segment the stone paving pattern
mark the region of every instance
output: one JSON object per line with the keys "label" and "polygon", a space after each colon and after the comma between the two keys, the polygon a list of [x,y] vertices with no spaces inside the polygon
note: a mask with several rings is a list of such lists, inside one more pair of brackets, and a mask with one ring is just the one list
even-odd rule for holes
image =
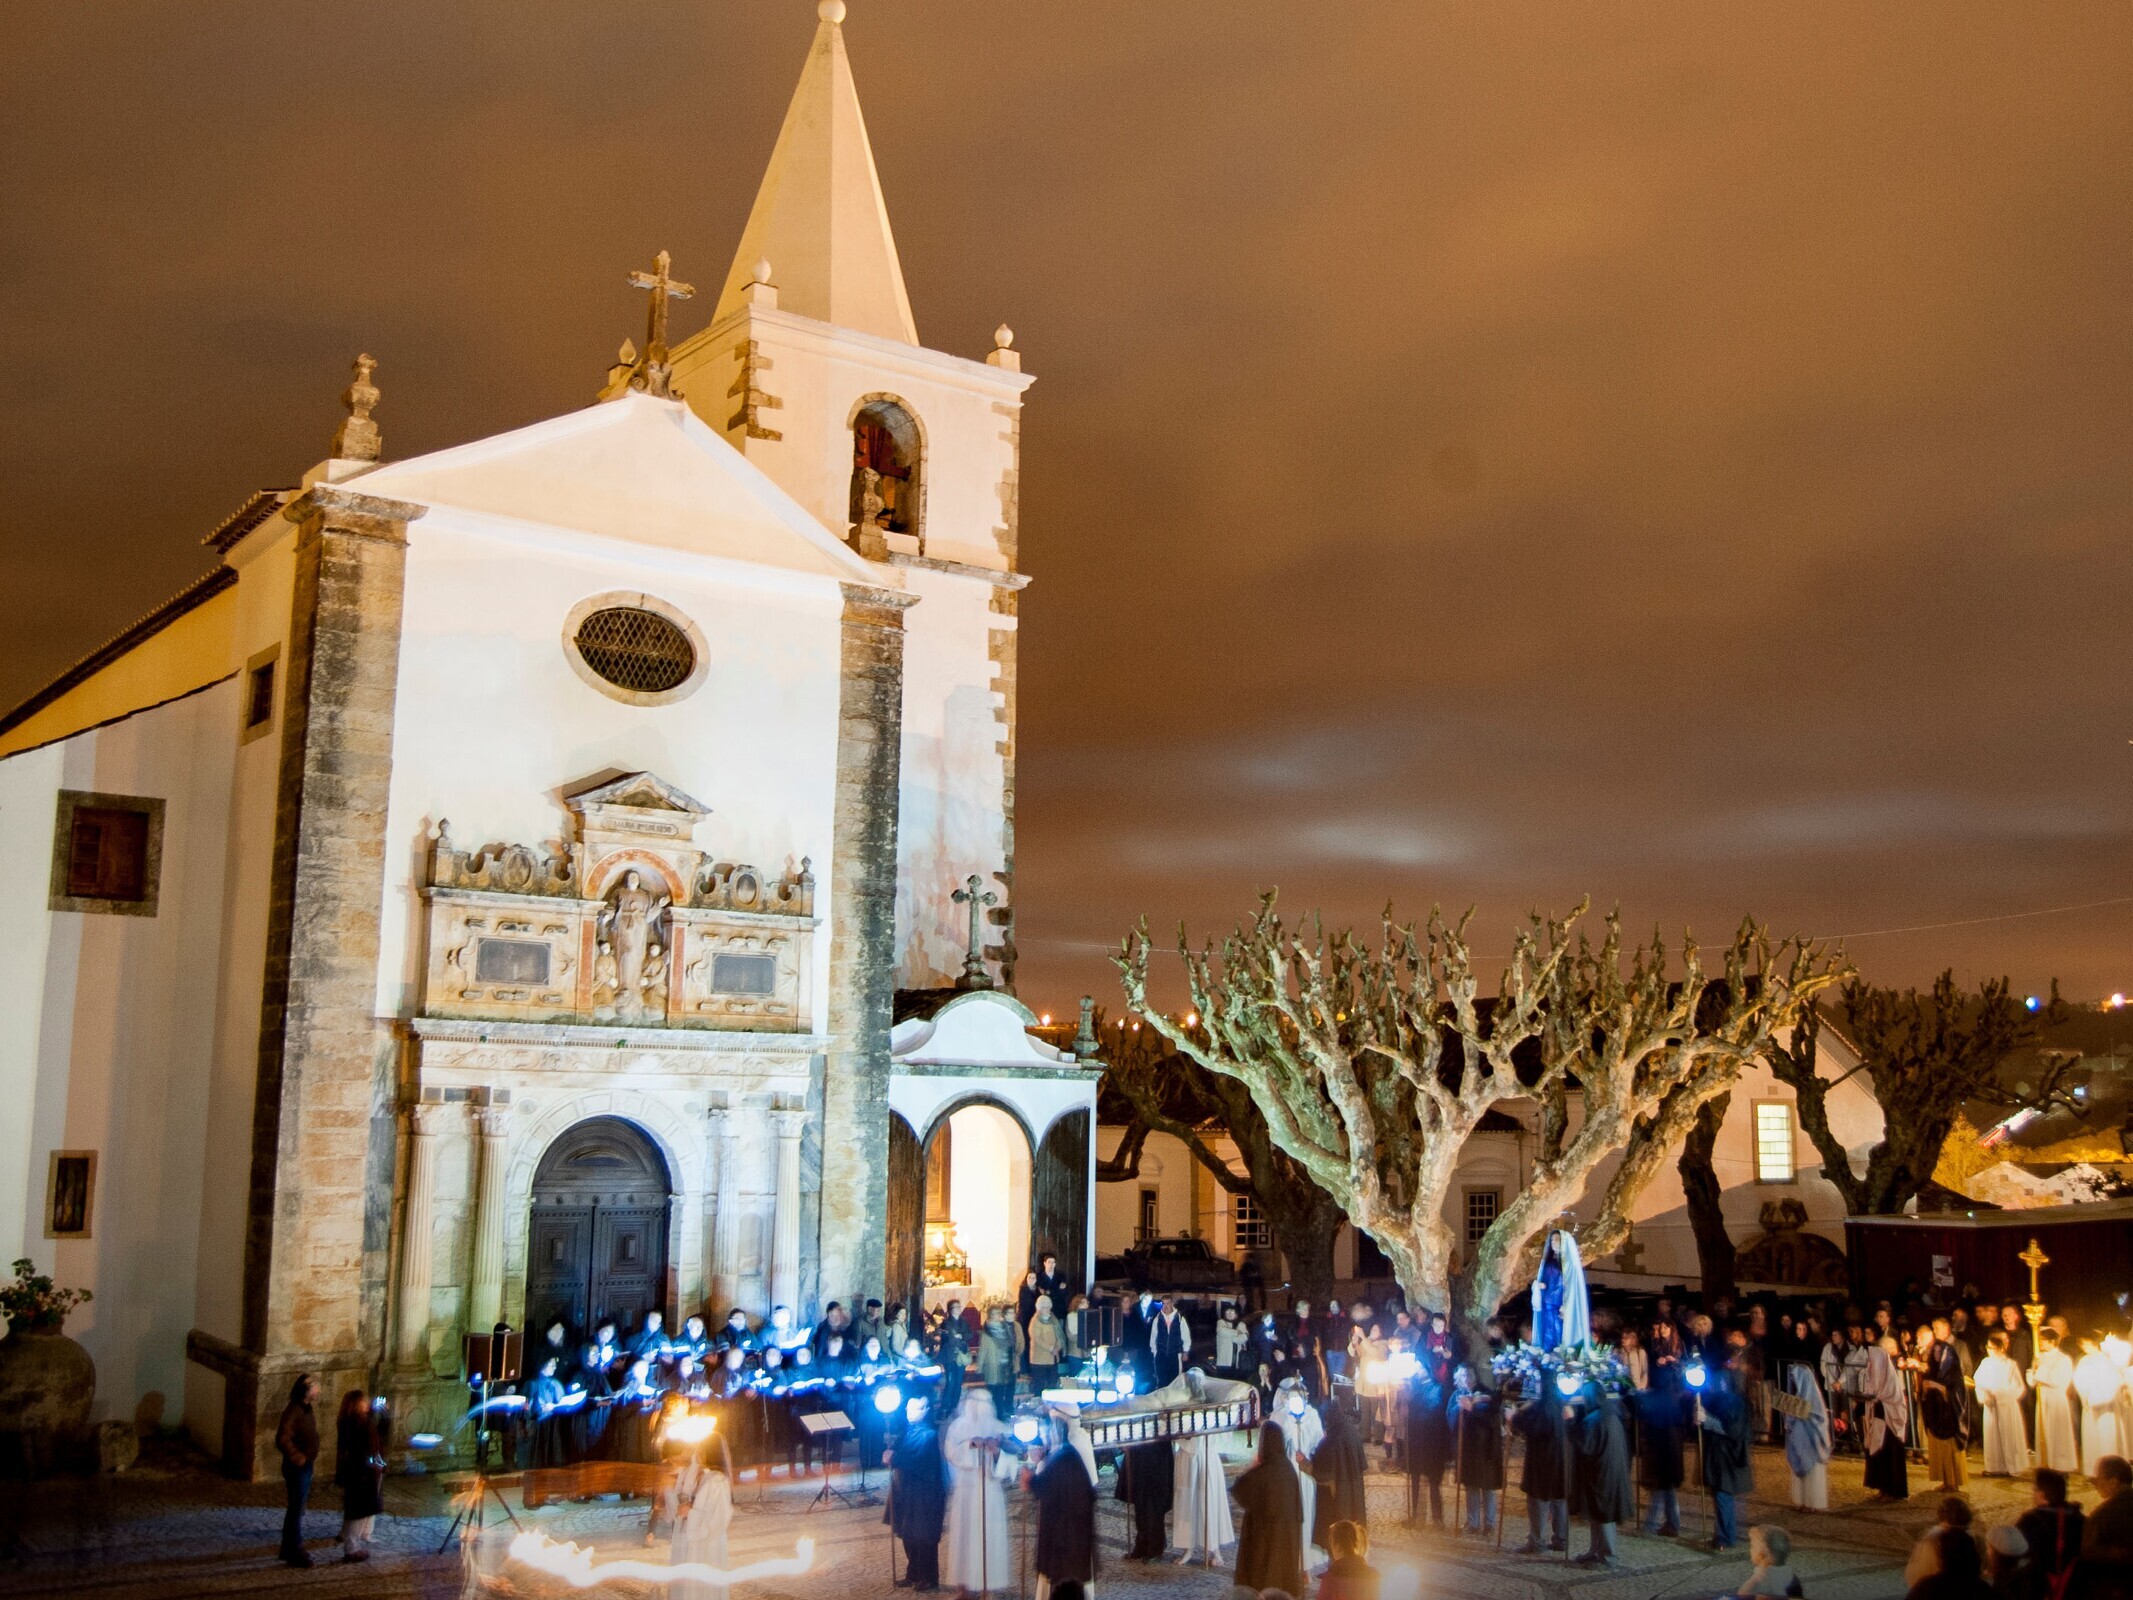
{"label": "stone paving pattern", "polygon": [[[390,1479],[373,1560],[352,1566],[339,1563],[337,1493],[329,1484],[315,1495],[307,1526],[317,1567],[305,1573],[274,1561],[280,1518],[279,1483],[243,1484],[221,1477],[204,1458],[167,1446],[152,1449],[126,1474],[0,1485],[0,1594],[97,1596],[118,1600],[181,1600],[188,1596],[460,1596],[472,1594],[459,1552],[436,1553],[450,1523],[451,1501],[444,1483],[418,1476]],[[1691,1528],[1682,1541],[1622,1537],[1619,1569],[1594,1573],[1553,1558],[1514,1556],[1525,1530],[1524,1503],[1512,1490],[1503,1553],[1490,1542],[1398,1526],[1406,1508],[1404,1480],[1379,1472],[1368,1484],[1374,1557],[1379,1568],[1415,1567],[1422,1597],[1473,1596],[1496,1600],[1687,1600],[1731,1591],[1747,1572],[1745,1553],[1711,1556],[1691,1543],[1709,1525],[1700,1500],[1684,1506]],[[1742,1523],[1770,1520],[1789,1528],[1810,1600],[1895,1600],[1908,1547],[1930,1522],[1938,1496],[1912,1469],[1912,1499],[1895,1505],[1863,1505],[1858,1460],[1844,1457],[1831,1464],[1831,1497],[1844,1509],[1818,1515],[1795,1512],[1784,1501],[1788,1480],[1779,1452],[1757,1451],[1758,1494]],[[815,1566],[807,1577],[745,1584],[735,1600],[843,1600],[892,1595],[889,1544],[879,1506],[806,1509],[820,1481],[779,1478],[762,1487],[742,1482],[728,1555],[734,1564],[790,1554],[798,1537],[816,1539]],[[1110,1498],[1107,1474],[1100,1514],[1106,1560],[1097,1582],[1103,1595],[1184,1600],[1228,1600],[1227,1572],[1118,1560],[1130,1537],[1125,1509]],[[664,1544],[645,1550],[646,1507],[642,1501],[605,1500],[524,1511],[508,1488],[506,1500],[530,1527],[598,1549],[602,1558],[664,1556]],[[514,1567],[479,1592],[496,1596],[657,1596],[661,1589],[632,1580],[580,1591]],[[1972,1478],[1969,1494],[1982,1528],[2013,1520],[2030,1503],[2026,1483]],[[484,1542],[485,1565],[498,1562],[511,1527]],[[2075,1499],[2094,1500],[2083,1481],[2076,1480]],[[1572,1552],[1583,1549],[1583,1529],[1573,1529]]]}

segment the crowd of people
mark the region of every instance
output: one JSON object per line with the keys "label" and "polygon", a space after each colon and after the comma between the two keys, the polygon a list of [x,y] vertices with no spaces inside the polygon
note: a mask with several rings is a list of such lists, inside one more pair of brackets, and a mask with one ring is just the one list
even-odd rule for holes
{"label": "crowd of people", "polygon": [[[1407,1521],[1503,1545],[1503,1495],[1514,1472],[1526,1511],[1521,1553],[1613,1566],[1623,1524],[1666,1539],[1696,1531],[1714,1551],[1745,1547],[1753,1566],[1740,1594],[1798,1593],[1783,1527],[1741,1525],[1758,1443],[1780,1446],[1796,1511],[1830,1509],[1829,1462],[1851,1452],[1874,1499],[1904,1500],[1918,1479],[1944,1496],[1905,1581],[1917,1600],[2061,1600],[2123,1582],[2133,1551],[2126,1445],[2133,1431],[2125,1342],[2049,1320],[2034,1339],[2018,1308],[1805,1307],[1652,1304],[1644,1316],[1592,1312],[1589,1340],[1537,1349],[1525,1324],[1489,1323],[1486,1348],[1469,1348],[1442,1313],[1300,1302],[1284,1315],[1223,1304],[1209,1327],[1163,1296],[1138,1293],[1092,1304],[1044,1257],[1010,1303],[829,1306],[811,1327],[780,1306],[759,1323],[736,1309],[714,1330],[694,1316],[672,1331],[655,1311],[626,1332],[551,1324],[530,1340],[521,1371],[490,1394],[505,1466],[554,1467],[597,1459],[680,1465],[654,1515],[673,1535],[674,1561],[721,1562],[735,1483],[887,1467],[904,1586],[982,1594],[1010,1586],[1007,1488],[1020,1482],[1035,1505],[1034,1568],[1056,1594],[1093,1580],[1099,1459],[1065,1384],[1196,1401],[1208,1376],[1255,1387],[1262,1421],[1251,1465],[1229,1482],[1214,1434],[1155,1439],[1108,1451],[1135,1532],[1125,1560],[1233,1563],[1238,1585],[1300,1598],[1313,1572],[1330,1600],[1368,1600],[1365,1478],[1373,1462],[1405,1478]],[[383,1401],[352,1392],[337,1417],[346,1560],[364,1559],[391,1426]],[[2034,1506],[2015,1523],[1975,1537],[1963,1489],[1975,1449],[1983,1475],[2032,1478]],[[279,1436],[295,1508],[319,1451],[313,1387],[293,1397]],[[2079,1476],[2097,1498],[2085,1508],[2069,1491]]]}

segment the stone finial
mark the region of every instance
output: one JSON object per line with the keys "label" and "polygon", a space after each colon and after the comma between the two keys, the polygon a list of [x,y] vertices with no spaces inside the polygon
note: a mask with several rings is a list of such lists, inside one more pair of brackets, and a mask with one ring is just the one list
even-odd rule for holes
{"label": "stone finial", "polygon": [[377,363],[371,355],[365,353],[358,356],[353,365],[354,379],[341,398],[349,414],[334,435],[332,454],[335,459],[371,462],[381,458],[381,432],[370,414],[381,398],[381,392],[371,380]]}
{"label": "stone finial", "polygon": [[995,347],[1004,350],[1012,346],[1014,338],[1013,329],[1003,322],[994,331]]}
{"label": "stone finial", "polygon": [[741,288],[741,299],[747,306],[764,309],[776,309],[778,302],[778,291],[772,280],[772,264],[766,256],[758,259],[751,271],[751,280]]}
{"label": "stone finial", "polygon": [[842,24],[847,14],[846,0],[819,0],[817,8],[819,19],[834,24]]}
{"label": "stone finial", "polygon": [[1021,371],[1020,354],[1011,348],[1015,336],[1012,328],[1003,322],[994,331],[995,348],[985,358],[987,363],[1011,371]]}
{"label": "stone finial", "polygon": [[1095,1059],[1100,1052],[1100,1043],[1096,1033],[1094,1021],[1094,1001],[1092,996],[1086,995],[1080,998],[1079,1015],[1079,1027],[1073,1043],[1073,1052],[1078,1059],[1086,1061]]}

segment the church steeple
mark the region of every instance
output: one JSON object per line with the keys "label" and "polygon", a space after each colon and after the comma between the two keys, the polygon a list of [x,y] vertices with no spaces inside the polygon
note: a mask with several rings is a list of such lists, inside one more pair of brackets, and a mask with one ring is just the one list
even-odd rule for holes
{"label": "church steeple", "polygon": [[760,260],[772,263],[781,309],[837,326],[917,345],[918,337],[843,38],[844,0],[820,0],[818,28],[714,313],[714,324],[742,306]]}

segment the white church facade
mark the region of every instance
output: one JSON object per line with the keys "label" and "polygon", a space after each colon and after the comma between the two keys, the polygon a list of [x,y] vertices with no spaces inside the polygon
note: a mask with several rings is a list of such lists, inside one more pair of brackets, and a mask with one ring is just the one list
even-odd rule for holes
{"label": "white church facade", "polygon": [[184,1423],[235,1471],[259,1470],[292,1375],[393,1389],[416,1428],[457,1410],[460,1338],[467,1330],[790,1306],[805,1321],[831,1300],[917,1298],[940,1266],[978,1292],[1007,1292],[1035,1249],[1090,1270],[1096,1065],[1037,1040],[1013,991],[1015,680],[1021,367],[1005,328],[984,360],[920,346],[831,0],[733,263],[702,333],[666,347],[667,262],[648,275],[656,319],[587,409],[405,462],[382,459],[367,357],[331,456],[291,488],[260,491],[208,539],[214,570],[0,721],[0,1237],[96,1299],[69,1321],[100,1366],[99,1414]]}

